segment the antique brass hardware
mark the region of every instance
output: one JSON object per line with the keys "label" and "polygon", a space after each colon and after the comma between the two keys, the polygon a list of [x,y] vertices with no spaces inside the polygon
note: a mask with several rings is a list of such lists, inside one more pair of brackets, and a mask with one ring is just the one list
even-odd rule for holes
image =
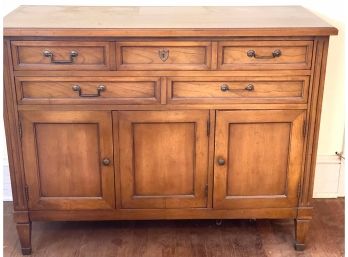
{"label": "antique brass hardware", "polygon": [[82,91],[80,86],[78,85],[73,85],[72,88],[73,91],[77,91],[78,92],[80,97],[99,97],[101,94],[101,92],[106,90],[106,86],[104,85],[99,85],[97,88],[97,93],[95,94],[82,94]]}
{"label": "antique brass hardware", "polygon": [[220,88],[221,90],[221,91],[225,92],[229,90],[229,86],[226,84],[222,84]]}
{"label": "antique brass hardware", "polygon": [[218,160],[218,164],[221,166],[223,166],[225,164],[225,160],[224,159],[220,157]]}
{"label": "antique brass hardware", "polygon": [[252,84],[248,84],[245,88],[245,90],[249,91],[253,91],[254,89],[254,85]]}
{"label": "antique brass hardware", "polygon": [[277,49],[273,51],[271,56],[261,56],[257,55],[255,50],[250,50],[247,52],[247,56],[251,58],[260,59],[272,59],[278,57],[282,56],[281,55],[281,50]]}
{"label": "antique brass hardware", "polygon": [[164,62],[169,58],[169,50],[167,49],[161,49],[163,50],[159,50],[159,55],[160,59]]}
{"label": "antique brass hardware", "polygon": [[[222,84],[220,87],[220,89],[222,92],[231,91],[233,90],[234,91],[244,90],[242,89],[230,89],[228,85],[226,84]],[[249,84],[243,89],[248,91],[252,91],[254,90],[254,86],[253,84]]]}
{"label": "antique brass hardware", "polygon": [[78,56],[78,52],[73,50],[69,53],[70,59],[68,60],[56,60],[54,59],[54,55],[51,51],[47,50],[44,50],[43,55],[46,57],[50,58],[50,62],[54,64],[69,64],[74,62],[74,58]]}
{"label": "antique brass hardware", "polygon": [[104,158],[102,161],[102,162],[104,166],[108,166],[110,164],[110,160],[108,158]]}

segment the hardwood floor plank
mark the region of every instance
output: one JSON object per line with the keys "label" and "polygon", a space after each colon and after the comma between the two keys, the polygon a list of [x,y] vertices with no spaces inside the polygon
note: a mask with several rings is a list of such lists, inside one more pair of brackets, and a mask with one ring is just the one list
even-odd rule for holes
{"label": "hardwood floor plank", "polygon": [[[32,236],[33,252],[31,257],[161,257],[344,257],[344,199],[324,200],[314,200],[315,212],[307,240],[307,246],[304,252],[296,252],[293,247],[294,233],[294,225],[292,220],[258,220],[254,221],[244,220],[224,220],[222,226],[216,226],[214,220],[137,221],[73,222],[34,222]],[[4,202],[4,257],[22,257],[20,247],[12,217],[12,202]]]}

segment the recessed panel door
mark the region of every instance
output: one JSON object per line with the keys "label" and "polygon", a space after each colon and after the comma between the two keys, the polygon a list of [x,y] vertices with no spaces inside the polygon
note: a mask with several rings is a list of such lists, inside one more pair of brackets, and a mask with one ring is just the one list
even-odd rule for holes
{"label": "recessed panel door", "polygon": [[[114,113],[114,120],[118,124],[119,146],[119,164],[121,188],[122,208],[183,208],[206,207],[207,203],[206,189],[207,183],[208,157],[208,145],[207,124],[209,117],[209,111],[121,111]],[[118,126],[114,124],[114,130]]]}
{"label": "recessed panel door", "polygon": [[214,208],[225,209],[280,207],[294,207],[297,203],[297,195],[301,173],[304,135],[303,131],[305,111],[301,110],[254,110],[250,111],[217,111],[214,171]]}

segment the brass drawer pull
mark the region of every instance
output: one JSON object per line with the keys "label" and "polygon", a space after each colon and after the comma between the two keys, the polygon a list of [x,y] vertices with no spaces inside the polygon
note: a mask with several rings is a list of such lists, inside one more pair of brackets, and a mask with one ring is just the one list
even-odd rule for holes
{"label": "brass drawer pull", "polygon": [[70,64],[74,62],[74,58],[78,56],[78,52],[73,50],[69,53],[70,59],[68,60],[56,60],[54,59],[54,55],[51,51],[47,50],[46,49],[43,53],[44,56],[50,58],[50,62],[54,64]]}
{"label": "brass drawer pull", "polygon": [[101,96],[101,92],[106,90],[106,86],[104,85],[99,85],[97,88],[97,93],[95,94],[82,94],[82,91],[80,86],[78,85],[73,85],[72,89],[73,91],[77,91],[78,92],[80,97],[97,97]]}
{"label": "brass drawer pull", "polygon": [[277,49],[273,51],[271,56],[261,56],[257,55],[255,50],[250,50],[247,52],[247,56],[251,58],[260,59],[272,59],[278,57],[282,56],[281,55],[281,50]]}
{"label": "brass drawer pull", "polygon": [[[223,84],[220,86],[220,90],[223,92],[230,91],[237,91],[244,90],[242,89],[230,89],[228,85],[227,84]],[[249,91],[253,91],[254,89],[254,85],[252,84],[248,84],[244,89],[245,90]]]}
{"label": "brass drawer pull", "polygon": [[159,55],[160,59],[164,62],[169,58],[169,50],[167,49],[161,49],[163,50],[159,50]]}

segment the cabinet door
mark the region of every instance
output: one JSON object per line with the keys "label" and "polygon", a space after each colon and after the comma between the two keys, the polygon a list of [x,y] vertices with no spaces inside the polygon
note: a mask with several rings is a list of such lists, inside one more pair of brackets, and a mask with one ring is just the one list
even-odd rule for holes
{"label": "cabinet door", "polygon": [[[177,208],[206,207],[207,203],[206,191],[208,162],[208,148],[207,123],[209,116],[209,111],[121,111],[114,113],[114,122],[118,120],[119,136],[119,161],[122,208]],[[114,124],[115,129],[118,124]]]}
{"label": "cabinet door", "polygon": [[214,172],[214,208],[224,209],[245,208],[288,207],[297,206],[297,195],[302,167],[303,143],[304,138],[303,131],[305,111],[301,110],[251,110],[249,111],[218,111],[216,125],[215,157]]}
{"label": "cabinet door", "polygon": [[25,172],[29,196],[29,208],[33,210],[41,209],[66,210],[93,209],[109,209],[115,206],[114,185],[113,156],[112,124],[110,112],[88,111],[25,111],[21,113],[23,133],[22,143]]}

